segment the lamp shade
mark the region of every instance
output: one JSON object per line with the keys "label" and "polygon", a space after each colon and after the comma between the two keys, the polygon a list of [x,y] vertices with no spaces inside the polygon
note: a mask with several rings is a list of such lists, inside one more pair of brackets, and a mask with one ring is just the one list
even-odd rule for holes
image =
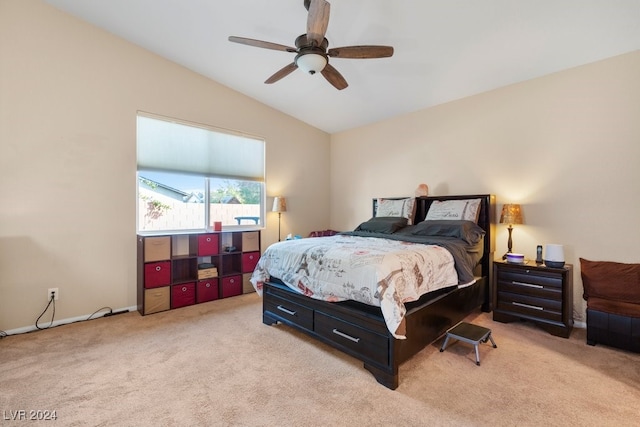
{"label": "lamp shade", "polygon": [[523,218],[520,204],[504,204],[502,210],[500,218],[500,223],[509,224],[523,224]]}
{"label": "lamp shade", "polygon": [[286,212],[287,210],[286,201],[285,197],[281,196],[276,196],[273,203],[272,212]]}
{"label": "lamp shade", "polygon": [[323,70],[327,63],[327,58],[321,54],[313,53],[307,53],[297,57],[295,62],[299,69],[309,74],[314,74]]}

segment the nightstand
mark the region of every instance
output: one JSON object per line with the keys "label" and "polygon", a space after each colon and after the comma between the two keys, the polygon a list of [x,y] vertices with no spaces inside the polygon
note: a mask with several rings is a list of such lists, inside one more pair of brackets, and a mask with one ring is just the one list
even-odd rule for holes
{"label": "nightstand", "polygon": [[493,320],[501,322],[509,322],[519,320],[528,320],[533,322],[550,333],[560,337],[568,338],[573,328],[573,272],[572,265],[567,264],[562,268],[550,268],[542,264],[536,264],[532,262],[526,262],[522,264],[509,263],[501,260],[494,260]]}

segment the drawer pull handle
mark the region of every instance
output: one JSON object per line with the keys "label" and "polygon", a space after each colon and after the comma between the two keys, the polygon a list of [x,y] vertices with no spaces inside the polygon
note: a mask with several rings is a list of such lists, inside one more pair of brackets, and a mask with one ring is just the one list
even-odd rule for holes
{"label": "drawer pull handle", "polygon": [[533,284],[515,281],[512,281],[512,284],[522,286],[528,287],[541,289],[545,287],[542,285]]}
{"label": "drawer pull handle", "polygon": [[520,306],[526,308],[534,309],[542,311],[545,309],[542,307],[526,304],[516,302],[512,302],[513,305]]}
{"label": "drawer pull handle", "polygon": [[161,271],[162,268],[160,266],[156,266],[155,269],[157,272]]}
{"label": "drawer pull handle", "polygon": [[354,342],[357,343],[359,342],[360,338],[353,337],[338,330],[334,328],[332,331],[335,334]]}
{"label": "drawer pull handle", "polygon": [[277,309],[286,313],[287,314],[292,315],[290,316],[294,316],[298,313],[296,311],[292,311],[278,304]]}

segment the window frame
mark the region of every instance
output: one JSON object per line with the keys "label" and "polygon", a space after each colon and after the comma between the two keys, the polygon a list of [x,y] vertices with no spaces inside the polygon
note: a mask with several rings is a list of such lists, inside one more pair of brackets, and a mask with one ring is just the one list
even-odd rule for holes
{"label": "window frame", "polygon": [[[211,216],[211,181],[215,179],[245,182],[257,182],[260,186],[260,199],[259,220],[257,224],[223,224],[224,231],[264,229],[266,222],[266,199],[265,166],[266,140],[262,138],[244,133],[167,117],[141,111],[138,111],[136,116],[137,126],[136,149],[136,184],[136,230],[138,234],[168,234],[213,231],[214,225]],[[242,142],[245,138],[249,143],[241,146],[251,148],[249,169],[241,168],[246,174],[247,170],[254,172],[254,176],[237,176],[228,172],[234,168],[227,162],[224,168],[224,174],[206,173],[199,171],[184,170],[185,167],[183,163],[176,169],[161,167],[151,167],[140,164],[140,149],[146,149],[142,145],[149,146],[148,142],[142,143],[140,119],[157,121],[163,126],[179,125],[210,133],[215,137],[225,138],[230,135],[229,142],[224,142],[215,141],[212,145],[217,148],[221,146],[229,150],[226,154],[239,159],[244,154],[227,147],[235,141]],[[146,230],[142,228],[140,195],[141,175],[146,171],[171,173],[181,175],[189,175],[203,179],[204,187],[204,199],[202,203],[204,212],[204,222],[201,227],[185,229],[172,229]],[[260,171],[262,176],[258,179],[255,175],[255,171]],[[205,155],[211,155],[213,151],[209,150]],[[258,145],[261,153],[256,152]],[[205,145],[200,141],[200,147]],[[185,151],[181,146],[179,151]],[[167,141],[163,142],[167,145]]]}

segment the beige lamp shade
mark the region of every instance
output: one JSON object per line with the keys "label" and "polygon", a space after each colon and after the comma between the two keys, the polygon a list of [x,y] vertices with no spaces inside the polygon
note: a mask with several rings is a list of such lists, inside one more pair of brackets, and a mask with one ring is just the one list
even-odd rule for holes
{"label": "beige lamp shade", "polygon": [[276,196],[273,203],[272,212],[286,212],[287,210],[286,200],[285,197],[281,196]]}
{"label": "beige lamp shade", "polygon": [[521,207],[519,204],[505,204],[503,206],[500,218],[500,224],[524,224],[523,219]]}

